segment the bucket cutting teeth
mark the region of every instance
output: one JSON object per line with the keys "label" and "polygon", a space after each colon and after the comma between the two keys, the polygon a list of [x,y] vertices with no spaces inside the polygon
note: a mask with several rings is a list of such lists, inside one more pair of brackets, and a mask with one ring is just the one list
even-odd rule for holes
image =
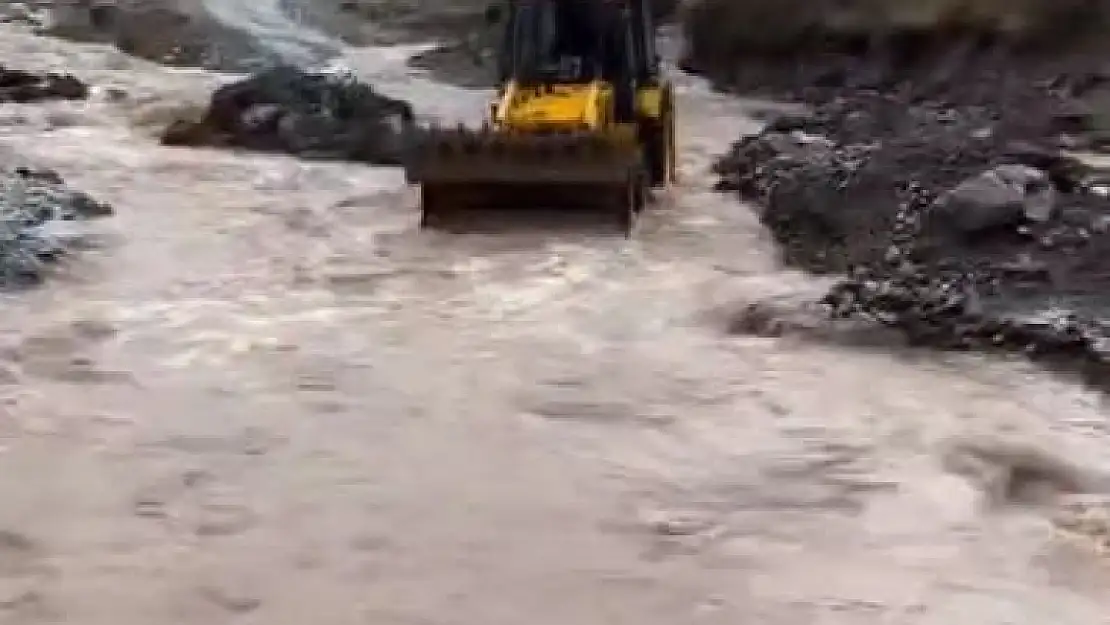
{"label": "bucket cutting teeth", "polygon": [[546,134],[511,133],[463,128],[447,130],[433,128],[417,141],[408,164],[410,178],[415,181],[492,182],[507,178],[513,181],[524,181],[531,177],[544,182],[556,182],[560,178],[571,184],[577,181],[624,180],[642,164],[639,147],[633,137],[615,132],[568,131]]}
{"label": "bucket cutting teeth", "polygon": [[631,227],[632,215],[642,207],[646,185],[642,155],[635,133],[621,128],[597,132],[582,130],[545,133],[504,132],[489,129],[473,130],[462,128],[429,128],[413,145],[406,167],[406,177],[421,186],[422,225],[436,215],[442,216],[469,207],[508,207],[520,209],[536,206],[558,209],[588,207],[617,216],[625,230]]}

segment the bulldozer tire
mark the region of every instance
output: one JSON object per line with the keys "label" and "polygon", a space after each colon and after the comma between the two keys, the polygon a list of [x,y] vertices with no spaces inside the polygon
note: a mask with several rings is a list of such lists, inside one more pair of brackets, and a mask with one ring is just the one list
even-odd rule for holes
{"label": "bulldozer tire", "polygon": [[666,125],[653,125],[647,130],[644,143],[645,159],[651,186],[656,187],[665,186],[668,176],[668,163],[666,129]]}
{"label": "bulldozer tire", "polygon": [[673,115],[670,105],[665,104],[660,118],[648,126],[645,133],[643,144],[645,165],[648,174],[650,186],[654,188],[663,187],[672,182],[675,163],[674,147],[675,149]]}
{"label": "bulldozer tire", "polygon": [[618,224],[625,238],[631,238],[638,215],[646,205],[646,190],[642,176],[631,176],[619,192],[617,204]]}
{"label": "bulldozer tire", "polygon": [[420,219],[419,226],[421,229],[432,228],[438,223],[439,212],[442,208],[439,204],[438,192],[423,185],[420,189]]}
{"label": "bulldozer tire", "polygon": [[645,209],[648,203],[650,196],[650,181],[646,171],[639,171],[635,179],[634,202],[634,213],[637,215]]}

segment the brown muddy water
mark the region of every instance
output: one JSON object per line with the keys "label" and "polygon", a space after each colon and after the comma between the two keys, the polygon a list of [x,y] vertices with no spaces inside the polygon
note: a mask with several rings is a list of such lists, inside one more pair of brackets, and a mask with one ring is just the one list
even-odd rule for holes
{"label": "brown muddy water", "polygon": [[[0,440],[0,623],[349,625],[860,624],[1092,625],[1109,622],[1110,569],[1099,551],[1108,449],[1105,409],[1092,394],[1021,365],[972,357],[911,357],[824,346],[789,336],[725,338],[713,310],[768,299],[800,302],[823,286],[781,267],[754,215],[707,191],[711,158],[751,122],[744,103],[723,99],[687,77],[681,81],[682,182],[647,215],[634,240],[578,232],[422,233],[416,227],[415,197],[396,170],[224,152],[160,148],[151,137],[174,110],[204,101],[217,76],[137,62],[105,48],[51,41],[2,26],[0,59],[28,68],[67,67],[100,87],[124,90],[128,98],[0,108],[0,147],[58,169],[71,183],[115,204],[120,214],[105,225],[100,245],[46,288],[4,300]],[[347,59],[367,78],[445,118],[478,116],[483,96],[411,76],[401,53],[367,50]]]}

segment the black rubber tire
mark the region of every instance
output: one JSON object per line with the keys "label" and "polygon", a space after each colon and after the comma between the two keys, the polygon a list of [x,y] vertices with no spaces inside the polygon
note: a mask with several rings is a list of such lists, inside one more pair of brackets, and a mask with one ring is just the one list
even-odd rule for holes
{"label": "black rubber tire", "polygon": [[640,171],[637,175],[635,184],[636,188],[634,192],[634,213],[638,215],[646,208],[650,197],[650,183],[646,171]]}
{"label": "black rubber tire", "polygon": [[425,186],[420,187],[420,220],[419,225],[420,229],[432,228],[436,225],[437,219],[437,209],[436,194]]}
{"label": "black rubber tire", "polygon": [[632,177],[625,184],[618,198],[618,224],[625,238],[631,238],[643,195],[643,185],[636,177]]}
{"label": "black rubber tire", "polygon": [[670,182],[673,159],[673,139],[671,135],[673,123],[670,95],[665,93],[660,119],[649,123],[644,133],[643,146],[649,185],[654,188],[664,187]]}
{"label": "black rubber tire", "polygon": [[653,124],[645,132],[644,144],[645,158],[649,182],[652,187],[660,187],[665,185],[667,181],[667,166],[668,162],[667,151],[667,144],[665,126]]}

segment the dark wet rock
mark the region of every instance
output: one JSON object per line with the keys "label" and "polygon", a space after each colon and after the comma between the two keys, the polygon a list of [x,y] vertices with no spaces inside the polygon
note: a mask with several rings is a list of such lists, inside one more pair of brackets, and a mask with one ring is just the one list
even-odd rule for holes
{"label": "dark wet rock", "polygon": [[37,283],[44,279],[50,266],[68,254],[75,246],[79,245],[84,234],[76,222],[112,214],[111,206],[95,201],[90,195],[69,188],[58,174],[49,170],[36,170],[25,167],[8,168],[0,165],[0,287],[22,286]]}
{"label": "dark wet rock", "polygon": [[72,74],[40,73],[10,68],[0,65],[0,102],[14,102],[23,103],[47,100],[80,100],[88,98],[89,94],[88,86]]}
{"label": "dark wet rock", "polygon": [[1026,141],[1015,141],[1004,146],[1001,160],[1006,163],[1017,163],[1041,170],[1047,174],[1054,188],[1064,193],[1073,193],[1085,184],[1089,183],[1088,177],[1091,173],[1088,168],[1075,158],[1062,153],[1059,145],[1052,147],[1045,145],[1039,145]]}
{"label": "dark wet rock", "polygon": [[996,166],[966,179],[937,198],[929,213],[929,220],[936,226],[964,235],[972,235],[990,230],[1017,226],[1028,221],[1043,223],[1051,218],[1056,207],[1055,191],[1044,171],[1020,164],[1005,164]]}
{"label": "dark wet rock", "polygon": [[163,133],[162,141],[164,145],[234,147],[259,151],[287,153],[307,158],[338,159],[380,164],[399,164],[404,140],[415,117],[409,104],[377,93],[368,85],[341,71],[310,72],[283,66],[258,73],[246,79],[220,87],[213,95],[208,109],[201,121],[177,121]]}

